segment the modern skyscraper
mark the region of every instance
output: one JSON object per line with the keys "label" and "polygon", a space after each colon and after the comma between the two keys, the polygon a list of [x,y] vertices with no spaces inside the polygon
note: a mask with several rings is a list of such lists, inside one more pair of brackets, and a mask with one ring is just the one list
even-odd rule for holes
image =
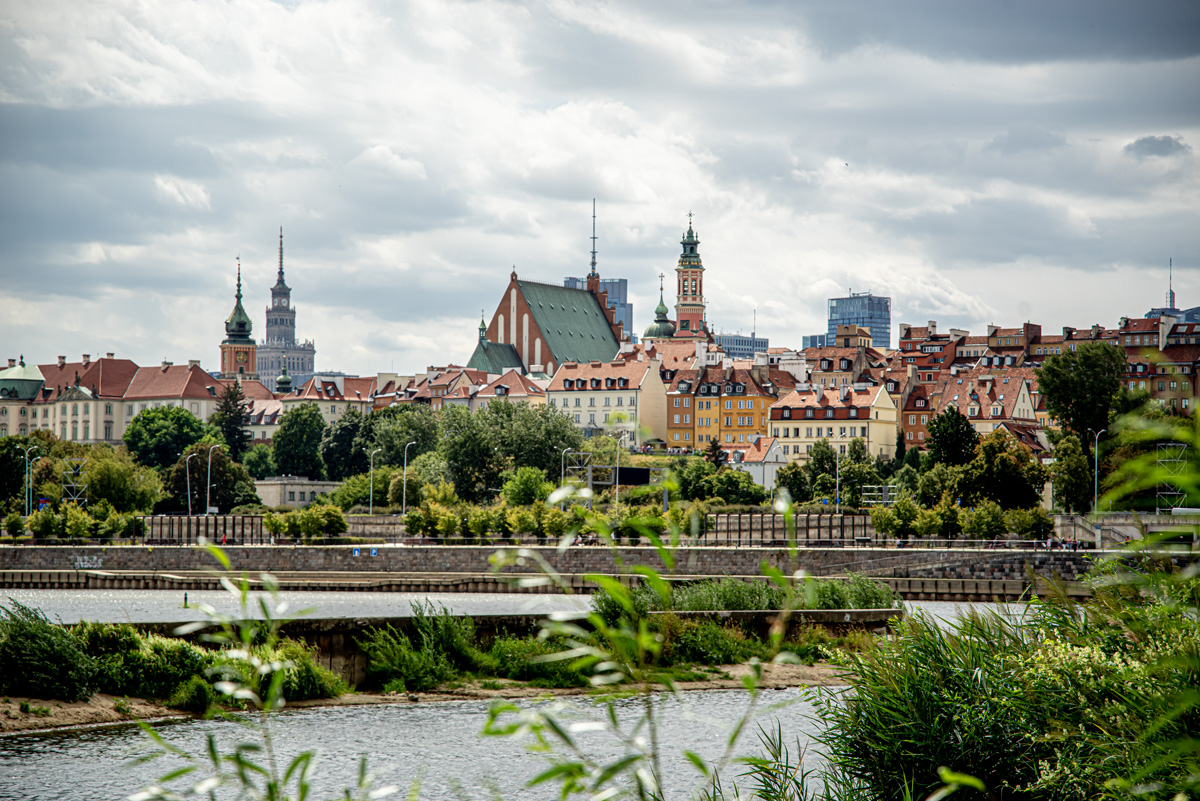
{"label": "modern skyscraper", "polygon": [[747,335],[738,333],[734,334],[717,334],[715,338],[716,343],[731,359],[747,359],[752,358],[756,352],[765,352],[769,346],[769,340],[764,337],[758,337],[753,334]]}
{"label": "modern skyscraper", "polygon": [[878,349],[885,349],[890,347],[891,324],[890,320],[891,298],[875,295],[870,292],[856,293],[851,292],[848,297],[828,299],[828,317],[827,342],[834,342],[838,325],[858,325],[870,328],[872,339],[872,346]]}
{"label": "modern skyscraper", "polygon": [[271,305],[266,308],[266,324],[264,341],[258,348],[258,370],[261,382],[271,390],[276,392],[276,380],[286,368],[294,386],[302,386],[315,372],[315,345],[311,340],[300,343],[296,342],[296,309],[291,305],[290,296],[291,288],[285,283],[283,261],[283,236],[281,227],[280,232],[277,281],[271,290]]}

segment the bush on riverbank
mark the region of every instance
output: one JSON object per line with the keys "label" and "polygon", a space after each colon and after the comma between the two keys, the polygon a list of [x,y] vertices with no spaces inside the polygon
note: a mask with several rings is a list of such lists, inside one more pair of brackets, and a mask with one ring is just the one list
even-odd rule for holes
{"label": "bush on riverbank", "polygon": [[[782,609],[787,596],[783,589],[769,582],[750,582],[732,578],[699,581],[671,587],[667,600],[648,584],[640,584],[629,591],[636,618],[645,617],[650,611],[745,611]],[[804,582],[798,597],[798,609],[892,608],[898,606],[898,596],[884,584],[856,574],[850,574],[846,580],[809,579]],[[599,590],[591,596],[592,608],[610,625],[615,625],[625,610],[607,591]]]}
{"label": "bush on riverbank", "polygon": [[921,614],[907,617],[892,638],[879,638],[863,652],[846,658],[852,693],[824,704],[820,713],[827,726],[822,740],[829,755],[831,799],[900,799],[906,790],[918,798],[940,787],[937,770],[941,765],[979,778],[992,799],[1126,798],[1124,779],[1132,779],[1145,798],[1183,798],[1188,776],[1198,776],[1196,753],[1176,749],[1200,729],[1200,712],[1193,697],[1200,682],[1200,623],[1195,616],[1200,579],[1175,576],[1155,578],[1140,570],[1136,580],[1143,593],[1099,587],[1087,608],[1065,602],[1035,602],[1026,624],[1012,623],[994,614],[967,617],[950,629]]}
{"label": "bush on riverbank", "polygon": [[[69,701],[85,700],[95,692],[150,699],[194,698],[199,692],[194,685],[197,680],[210,685],[233,666],[246,664],[227,658],[224,651],[203,648],[184,640],[142,633],[127,624],[84,622],[68,628],[51,623],[41,612],[12,601],[12,609],[0,608],[0,693]],[[282,641],[274,650],[257,649],[253,655],[263,660],[287,663],[283,679],[286,697],[295,700],[338,696],[347,690],[344,680],[317,664],[312,650],[297,641]],[[185,693],[184,685],[193,685]]]}

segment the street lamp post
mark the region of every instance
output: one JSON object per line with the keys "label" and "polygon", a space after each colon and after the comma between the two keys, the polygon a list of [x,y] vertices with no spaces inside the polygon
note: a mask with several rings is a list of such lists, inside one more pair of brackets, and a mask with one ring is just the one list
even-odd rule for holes
{"label": "street lamp post", "polygon": [[206,508],[205,515],[207,516],[211,507],[211,467],[212,451],[220,446],[219,444],[211,446],[208,450],[208,461],[206,485]]}
{"label": "street lamp post", "polygon": [[628,436],[628,432],[622,434],[618,441],[617,461],[615,474],[614,495],[614,503],[619,510],[619,471],[622,451],[625,441]]}
{"label": "street lamp post", "polygon": [[1101,435],[1107,431],[1107,429],[1103,429],[1097,432],[1089,427],[1088,432],[1093,433],[1095,438],[1094,455],[1094,488],[1093,513],[1098,512],[1098,442]]}
{"label": "street lamp post", "polygon": [[[560,453],[560,487],[565,486],[565,454],[573,450],[571,447],[567,447]],[[560,505],[560,509],[565,510],[565,499]]]}
{"label": "street lamp post", "polygon": [[29,462],[28,473],[27,504],[27,517],[33,512],[32,496],[32,486],[31,482],[32,470],[36,464],[36,462],[46,457],[43,455],[34,458]]}
{"label": "street lamp post", "polygon": [[402,486],[402,515],[406,515],[406,501],[407,479],[407,450],[411,445],[416,444],[415,441],[411,441],[405,445],[403,457]]}
{"label": "street lamp post", "polygon": [[37,448],[36,444],[25,447],[18,446],[18,448],[24,451],[25,469],[26,474],[25,479],[26,490],[25,494],[26,498],[25,507],[25,517],[28,517],[30,513],[30,500],[31,490],[29,489],[30,479],[30,467],[31,463],[29,459],[29,452]]}
{"label": "street lamp post", "polygon": [[369,452],[370,464],[369,493],[369,515],[373,515],[373,463],[374,455],[379,452],[383,448],[377,448]]}
{"label": "street lamp post", "polygon": [[[189,518],[192,516],[192,498],[190,490],[190,459],[198,455],[198,453],[191,453],[185,460],[185,466],[186,484],[188,499],[188,514]],[[189,521],[189,530],[191,526],[190,519]]]}

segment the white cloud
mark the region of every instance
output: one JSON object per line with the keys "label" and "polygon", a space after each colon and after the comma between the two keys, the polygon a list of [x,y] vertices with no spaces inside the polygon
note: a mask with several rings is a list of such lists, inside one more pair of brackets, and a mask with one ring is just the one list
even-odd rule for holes
{"label": "white cloud", "polygon": [[209,192],[204,186],[196,182],[169,175],[155,175],[154,180],[155,187],[160,197],[183,206],[207,210],[211,208]]}

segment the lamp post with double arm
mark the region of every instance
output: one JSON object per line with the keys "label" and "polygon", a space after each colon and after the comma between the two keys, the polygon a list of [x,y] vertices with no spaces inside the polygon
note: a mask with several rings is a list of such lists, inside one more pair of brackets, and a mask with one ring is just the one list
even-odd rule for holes
{"label": "lamp post with double arm", "polygon": [[415,444],[415,441],[411,441],[405,445],[403,457],[402,486],[402,515],[406,515],[407,473],[407,451],[409,447]]}
{"label": "lamp post with double arm", "polygon": [[1094,486],[1093,513],[1098,513],[1098,442],[1101,435],[1107,431],[1107,429],[1101,429],[1098,433],[1089,427],[1088,432],[1094,434],[1095,441],[1094,450]]}
{"label": "lamp post with double arm", "polygon": [[29,517],[30,511],[31,492],[30,485],[30,471],[31,463],[29,457],[30,452],[38,447],[35,443],[26,447],[16,446],[20,449],[24,451],[25,469],[25,517]]}
{"label": "lamp post with double arm", "polygon": [[377,448],[369,452],[370,466],[369,491],[369,514],[373,516],[373,463],[374,455],[379,452],[383,448]]}
{"label": "lamp post with double arm", "polygon": [[[574,449],[570,447],[566,447],[560,454],[560,487],[565,486],[565,457],[566,453]],[[565,509],[565,500],[560,505],[560,509]]]}
{"label": "lamp post with double arm", "polygon": [[188,526],[190,532],[191,524],[190,518],[192,515],[192,498],[190,490],[190,459],[196,457],[199,453],[191,453],[185,460],[185,468],[186,484],[188,499],[188,515],[189,519]]}
{"label": "lamp post with double arm", "polygon": [[212,445],[208,450],[208,461],[206,487],[206,506],[205,515],[207,516],[211,507],[211,471],[212,451],[220,446],[220,444]]}

